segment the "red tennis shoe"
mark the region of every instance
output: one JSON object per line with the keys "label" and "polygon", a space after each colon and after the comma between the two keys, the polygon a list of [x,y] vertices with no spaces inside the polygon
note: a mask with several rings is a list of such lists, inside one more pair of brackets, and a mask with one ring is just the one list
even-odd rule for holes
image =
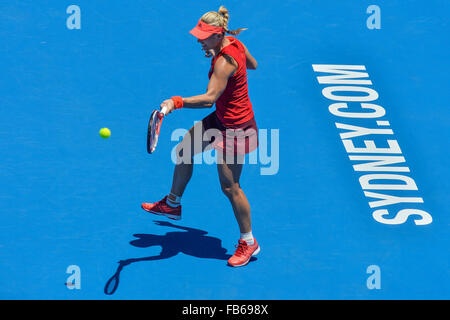
{"label": "red tennis shoe", "polygon": [[254,244],[252,245],[248,245],[247,242],[243,240],[239,240],[235,254],[228,260],[228,264],[234,267],[237,267],[246,265],[250,261],[251,257],[256,255],[260,252],[260,248],[255,238],[254,240]]}
{"label": "red tennis shoe", "polygon": [[171,206],[167,204],[166,199],[167,201],[167,196],[161,200],[157,202],[153,203],[142,203],[141,207],[146,211],[157,215],[163,215],[173,220],[180,220],[181,218],[181,204],[177,207],[171,207]]}

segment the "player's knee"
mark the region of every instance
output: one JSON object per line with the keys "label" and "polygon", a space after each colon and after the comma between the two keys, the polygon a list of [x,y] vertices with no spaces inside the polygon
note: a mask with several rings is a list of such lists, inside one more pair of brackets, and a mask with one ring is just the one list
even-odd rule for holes
{"label": "player's knee", "polygon": [[231,198],[239,194],[240,190],[240,186],[239,183],[226,184],[222,183],[221,186],[222,192],[229,198]]}

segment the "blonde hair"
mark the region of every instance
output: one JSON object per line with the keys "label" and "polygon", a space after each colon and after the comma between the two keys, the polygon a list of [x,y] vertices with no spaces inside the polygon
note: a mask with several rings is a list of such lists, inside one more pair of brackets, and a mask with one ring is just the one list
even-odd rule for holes
{"label": "blonde hair", "polygon": [[237,35],[241,33],[243,30],[247,30],[247,28],[242,28],[234,30],[229,30],[228,27],[229,15],[229,11],[224,6],[220,6],[219,10],[217,12],[215,11],[210,11],[206,13],[201,17],[201,21],[202,21],[210,25],[218,27],[222,27],[224,28],[226,33],[233,35]]}

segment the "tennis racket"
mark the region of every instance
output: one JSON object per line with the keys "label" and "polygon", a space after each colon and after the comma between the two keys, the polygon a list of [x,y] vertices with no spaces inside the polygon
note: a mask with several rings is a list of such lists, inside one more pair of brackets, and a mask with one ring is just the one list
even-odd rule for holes
{"label": "tennis racket", "polygon": [[166,107],[162,107],[161,111],[157,110],[154,110],[151,115],[148,125],[147,144],[147,150],[149,154],[151,154],[155,151],[157,144],[160,130],[163,118],[164,118],[166,111]]}

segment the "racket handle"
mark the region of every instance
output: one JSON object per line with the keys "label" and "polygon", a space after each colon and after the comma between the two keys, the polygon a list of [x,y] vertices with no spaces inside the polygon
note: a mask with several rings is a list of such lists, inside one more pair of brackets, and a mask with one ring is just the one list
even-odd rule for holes
{"label": "racket handle", "polygon": [[164,106],[160,111],[160,113],[164,116],[165,116],[167,111],[167,107]]}

